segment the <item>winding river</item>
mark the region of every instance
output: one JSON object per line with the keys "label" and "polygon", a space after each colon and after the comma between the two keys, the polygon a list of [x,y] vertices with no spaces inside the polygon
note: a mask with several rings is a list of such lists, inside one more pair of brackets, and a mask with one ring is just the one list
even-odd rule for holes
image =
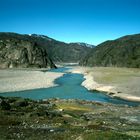
{"label": "winding river", "polygon": [[104,102],[116,104],[124,104],[132,106],[138,105],[140,103],[132,102],[131,102],[115,98],[112,98],[101,92],[95,92],[97,91],[92,92],[87,90],[85,87],[81,86],[81,84],[84,80],[83,75],[81,74],[76,74],[68,72],[66,71],[70,68],[64,67],[60,68],[51,70],[51,72],[65,72],[64,76],[59,78],[55,80],[55,83],[59,85],[59,86],[48,88],[38,89],[23,91],[14,92],[2,93],[0,94],[1,96],[12,97],[18,97],[29,98],[35,100],[52,98],[69,99],[78,99],[94,101],[100,102]]}

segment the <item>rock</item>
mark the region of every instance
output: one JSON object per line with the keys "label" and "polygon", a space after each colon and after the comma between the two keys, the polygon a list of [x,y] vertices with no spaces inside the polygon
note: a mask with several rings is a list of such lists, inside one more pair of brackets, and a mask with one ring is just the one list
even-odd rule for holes
{"label": "rock", "polygon": [[[21,37],[22,38],[13,38],[12,33],[11,35],[4,38],[2,38],[2,42],[0,42],[0,68],[14,68],[18,67],[23,68],[33,67],[42,68],[48,68],[46,67],[52,68],[56,68],[56,67],[52,61],[49,57],[46,49],[43,48],[39,46],[36,42],[32,42],[31,40],[25,40]],[[8,41],[7,39],[8,37]]]}
{"label": "rock", "polygon": [[52,130],[51,128],[50,132],[54,132],[53,128]]}
{"label": "rock", "polygon": [[14,105],[18,107],[25,107],[29,105],[28,102],[29,101],[23,100],[18,100],[17,103],[16,101]]}
{"label": "rock", "polygon": [[11,108],[10,104],[5,101],[1,99],[0,100],[0,106],[2,110],[10,110]]}
{"label": "rock", "polygon": [[52,61],[57,62],[79,62],[81,58],[84,58],[91,49],[92,45],[88,45],[83,43],[82,44],[78,43],[66,43],[58,41],[55,40],[43,35],[38,35],[34,34],[30,35],[24,35],[13,33],[0,33],[0,61],[3,63],[0,63],[0,67],[6,68],[21,67],[47,67],[56,68],[56,67]]}
{"label": "rock", "polygon": [[58,111],[62,112],[63,111],[65,110],[63,109],[58,109]]}

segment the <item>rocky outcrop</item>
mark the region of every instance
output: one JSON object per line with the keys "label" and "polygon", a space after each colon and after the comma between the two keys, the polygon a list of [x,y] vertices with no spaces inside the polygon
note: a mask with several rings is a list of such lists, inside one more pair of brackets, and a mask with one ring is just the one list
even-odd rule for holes
{"label": "rocky outcrop", "polygon": [[19,67],[23,68],[32,67],[45,68],[49,67],[51,68],[55,68],[55,66],[51,59],[49,57],[47,53],[46,49],[40,47],[34,42],[27,40],[13,38],[9,38],[9,37],[7,38],[0,38],[0,68],[12,68]]}

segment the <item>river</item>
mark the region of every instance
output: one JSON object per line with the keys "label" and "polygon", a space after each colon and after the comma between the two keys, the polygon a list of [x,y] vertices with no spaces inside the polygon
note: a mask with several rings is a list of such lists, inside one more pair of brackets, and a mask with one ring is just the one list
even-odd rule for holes
{"label": "river", "polygon": [[112,98],[109,96],[101,92],[92,91],[88,91],[85,87],[81,86],[81,84],[84,80],[83,75],[81,74],[76,74],[68,72],[67,70],[71,68],[65,67],[61,67],[61,68],[50,70],[52,72],[61,72],[65,73],[64,76],[59,78],[55,80],[55,83],[59,85],[58,86],[49,88],[38,89],[22,91],[13,92],[3,93],[0,94],[2,96],[9,97],[18,97],[29,98],[34,100],[45,99],[53,98],[68,99],[77,99],[95,101],[100,102],[104,102],[116,104],[124,104],[132,106],[138,105],[139,103],[122,100],[123,99]]}

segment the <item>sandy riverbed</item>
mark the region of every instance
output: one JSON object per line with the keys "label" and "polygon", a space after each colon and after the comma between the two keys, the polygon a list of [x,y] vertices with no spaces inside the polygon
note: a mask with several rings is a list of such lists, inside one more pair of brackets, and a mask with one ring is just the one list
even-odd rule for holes
{"label": "sandy riverbed", "polygon": [[54,80],[64,75],[62,74],[64,73],[44,72],[37,70],[26,70],[8,69],[6,70],[0,70],[0,93],[14,91],[19,91],[32,89],[45,88],[51,87],[53,86],[57,86],[54,84]]}
{"label": "sandy riverbed", "polygon": [[121,68],[103,67],[96,67],[92,68],[88,67],[75,67],[75,68],[71,70],[71,72],[76,73],[80,73],[84,74],[85,81],[81,84],[84,86],[89,90],[94,90],[106,92],[109,95],[113,97],[118,97],[126,100],[133,101],[140,101],[140,69],[126,68]]}
{"label": "sandy riverbed", "polygon": [[[81,73],[84,75],[85,81],[81,84],[84,86],[89,90],[96,90],[105,92],[109,95],[113,97],[117,97],[128,100],[133,101],[140,101],[140,69],[121,68],[99,67],[90,68],[88,67],[73,67],[70,71],[74,73]],[[19,70],[15,69],[9,69],[5,70],[0,70],[0,93],[14,91],[19,91],[32,89],[45,88],[56,86],[54,83],[54,80],[62,76],[63,76],[64,73],[50,72],[43,72],[39,70],[29,70],[23,69]]]}

